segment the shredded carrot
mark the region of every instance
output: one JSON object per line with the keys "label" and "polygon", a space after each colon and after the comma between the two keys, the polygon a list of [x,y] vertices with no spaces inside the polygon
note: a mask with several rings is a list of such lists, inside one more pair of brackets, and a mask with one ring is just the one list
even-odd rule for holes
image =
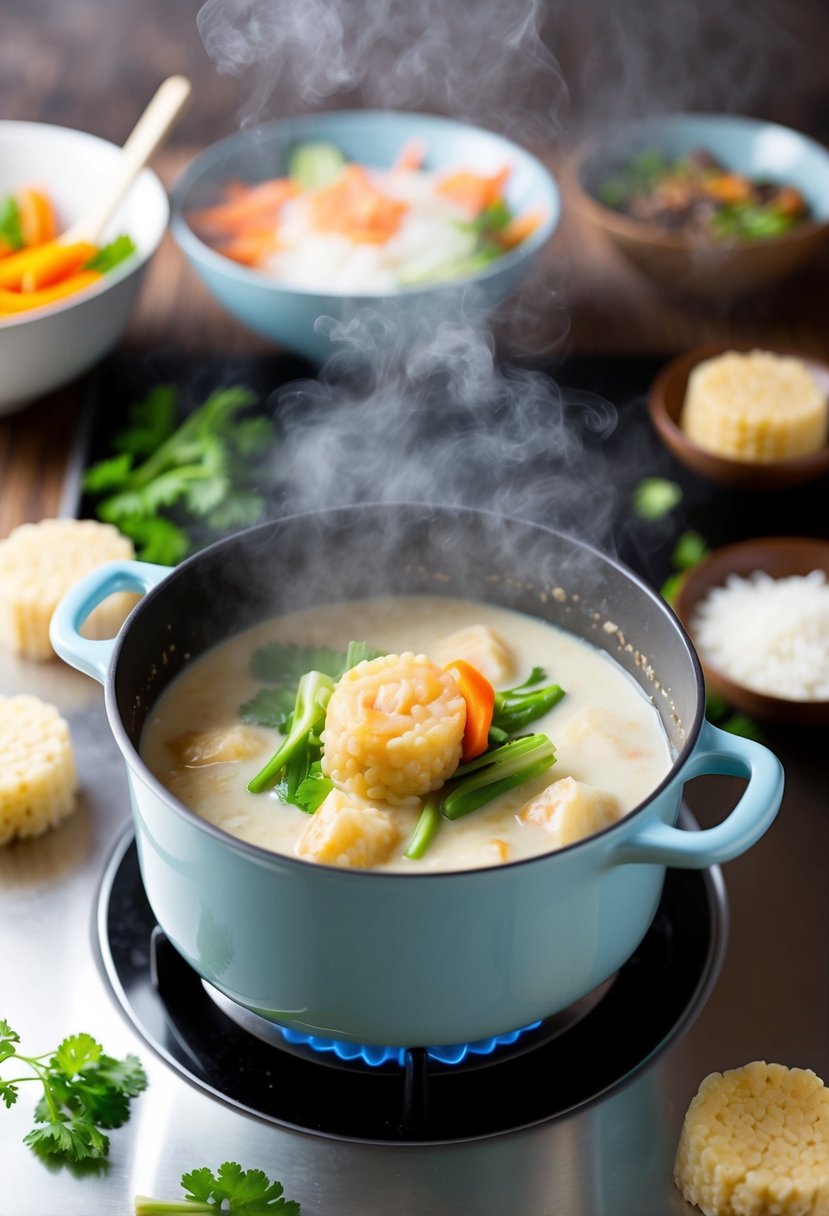
{"label": "shredded carrot", "polygon": [[279,248],[279,241],[274,231],[247,231],[240,234],[229,242],[215,246],[218,253],[245,266],[257,266],[268,256]]}
{"label": "shredded carrot", "polygon": [[462,761],[467,762],[486,751],[488,744],[488,737],[494,711],[495,693],[492,685],[478,669],[463,659],[458,659],[446,665],[444,669],[451,673],[457,683],[462,696],[466,704],[466,721],[462,743]]}
{"label": "shredded carrot", "polygon": [[426,151],[426,145],[421,139],[411,138],[402,148],[392,167],[396,170],[407,170],[414,171],[421,168],[425,159]]}
{"label": "shredded carrot", "polygon": [[436,186],[437,192],[475,215],[502,199],[504,186],[511,171],[507,165],[501,171],[492,176],[485,176],[463,170],[442,179]]}
{"label": "shredded carrot", "polygon": [[24,244],[29,247],[43,244],[54,239],[58,233],[54,214],[50,201],[43,193],[30,189],[21,189],[17,196],[21,227]]}
{"label": "shredded carrot", "polygon": [[397,231],[409,205],[382,193],[371,181],[366,171],[360,165],[348,164],[334,182],[314,192],[310,200],[312,220],[318,230],[325,233],[336,233],[348,236],[355,243],[384,244]]}
{"label": "shredded carrot", "polygon": [[529,237],[543,222],[546,214],[543,209],[535,209],[515,218],[494,234],[495,239],[506,250],[513,249]]}
{"label": "shredded carrot", "polygon": [[7,314],[17,314],[46,306],[83,290],[97,282],[103,277],[99,271],[89,270],[79,272],[42,290],[29,292],[19,292],[0,289],[0,316]]}
{"label": "shredded carrot", "polygon": [[228,201],[203,210],[190,213],[187,219],[191,226],[221,233],[232,234],[254,221],[260,228],[269,220],[275,221],[279,210],[286,201],[298,193],[299,187],[292,179],[282,178],[267,181],[245,188],[244,192],[234,188]]}

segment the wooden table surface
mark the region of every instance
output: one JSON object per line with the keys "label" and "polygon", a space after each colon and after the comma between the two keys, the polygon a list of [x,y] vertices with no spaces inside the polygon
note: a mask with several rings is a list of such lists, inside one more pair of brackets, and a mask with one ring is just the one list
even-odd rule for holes
{"label": "wooden table surface", "polygon": [[[829,249],[788,283],[738,306],[691,305],[660,294],[584,223],[572,207],[564,181],[564,216],[546,257],[544,282],[535,290],[535,339],[557,353],[670,354],[706,342],[756,341],[758,345],[829,357],[829,331],[826,326],[826,287],[829,282]],[[84,379],[0,421],[0,538],[18,523],[56,514],[60,501],[68,454],[84,395]],[[122,347],[138,351],[175,347],[194,353],[259,353],[275,349],[234,322],[202,287],[168,234],[150,266]],[[177,148],[158,154],[154,166],[165,184],[169,184],[198,149]]]}

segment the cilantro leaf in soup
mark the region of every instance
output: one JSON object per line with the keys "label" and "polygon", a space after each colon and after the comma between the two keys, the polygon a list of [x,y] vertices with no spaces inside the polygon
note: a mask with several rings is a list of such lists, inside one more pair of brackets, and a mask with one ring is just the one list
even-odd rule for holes
{"label": "cilantro leaf in soup", "polygon": [[346,656],[342,653],[326,647],[313,647],[273,642],[254,650],[250,662],[250,673],[255,679],[281,685],[290,684],[294,690],[302,675],[311,670],[317,671],[336,679],[343,673]]}
{"label": "cilantro leaf in soup", "polygon": [[239,706],[239,713],[243,720],[250,724],[264,726],[282,730],[293,711],[295,699],[295,689],[289,685],[282,685],[278,687],[261,689],[253,698]]}

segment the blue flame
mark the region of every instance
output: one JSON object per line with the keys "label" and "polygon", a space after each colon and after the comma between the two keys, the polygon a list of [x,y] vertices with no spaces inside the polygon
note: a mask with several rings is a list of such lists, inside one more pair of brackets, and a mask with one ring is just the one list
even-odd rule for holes
{"label": "blue flame", "polygon": [[[403,1068],[406,1061],[406,1049],[364,1045],[323,1038],[283,1026],[278,1026],[287,1043],[306,1046],[319,1053],[332,1053],[343,1061],[361,1060],[370,1067],[378,1067],[391,1061]],[[498,1047],[513,1044],[524,1034],[539,1027],[542,1022],[536,1022],[516,1030],[470,1043],[430,1047],[426,1049],[430,1059],[446,1065],[456,1065],[462,1063],[469,1055],[484,1056],[492,1054]]]}

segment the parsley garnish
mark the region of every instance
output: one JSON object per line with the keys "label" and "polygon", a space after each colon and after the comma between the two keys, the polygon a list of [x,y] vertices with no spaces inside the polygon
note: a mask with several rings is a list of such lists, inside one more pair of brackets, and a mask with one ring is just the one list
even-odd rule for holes
{"label": "parsley garnish", "polygon": [[133,255],[136,251],[136,245],[129,235],[122,234],[105,246],[99,249],[85,265],[85,269],[95,270],[102,273],[106,273]]}
{"label": "parsley garnish", "polygon": [[241,416],[256,402],[255,394],[244,388],[219,389],[177,427],[179,393],[174,387],[167,385],[156,387],[146,399],[131,406],[128,425],[113,438],[114,454],[91,467],[84,476],[84,489],[97,498],[96,513],[100,519],[114,524],[136,543],[139,559],[172,566],[188,554],[196,544],[256,523],[264,513],[265,501],[259,489],[257,465],[274,440],[274,429],[270,418]]}
{"label": "parsley garnish", "polygon": [[82,1033],[65,1038],[54,1051],[35,1056],[24,1055],[19,1049],[20,1037],[5,1020],[0,1019],[0,1064],[12,1059],[31,1074],[0,1082],[0,1099],[8,1109],[17,1101],[21,1084],[39,1080],[44,1092],[35,1109],[36,1127],[24,1137],[24,1142],[43,1157],[77,1163],[86,1160],[101,1160],[109,1154],[109,1140],[102,1130],[118,1128],[129,1119],[129,1101],[146,1087],[147,1079],[139,1060],[131,1054],[120,1061],[105,1054],[100,1044],[88,1034]]}
{"label": "parsley garnish", "polygon": [[136,1195],[134,1202],[136,1216],[162,1216],[176,1213],[205,1216],[218,1212],[251,1216],[269,1216],[278,1212],[282,1216],[300,1216],[300,1203],[284,1199],[282,1183],[275,1181],[271,1182],[262,1170],[254,1169],[244,1170],[236,1162],[224,1162],[215,1174],[206,1166],[182,1175],[181,1184],[186,1196],[182,1201],[164,1201]]}

